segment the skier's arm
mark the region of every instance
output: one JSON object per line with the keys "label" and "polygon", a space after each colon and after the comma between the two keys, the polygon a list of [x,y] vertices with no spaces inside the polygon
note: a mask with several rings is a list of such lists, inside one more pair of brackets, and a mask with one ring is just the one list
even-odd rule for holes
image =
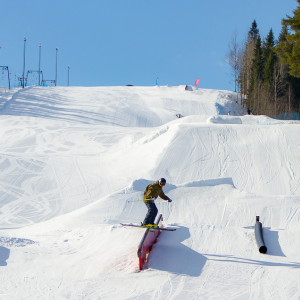
{"label": "skier's arm", "polygon": [[[163,191],[161,191],[160,195],[159,193],[160,198],[162,198],[164,200],[171,202],[172,201],[170,198],[165,195]],[[171,201],[169,201],[170,199]]]}

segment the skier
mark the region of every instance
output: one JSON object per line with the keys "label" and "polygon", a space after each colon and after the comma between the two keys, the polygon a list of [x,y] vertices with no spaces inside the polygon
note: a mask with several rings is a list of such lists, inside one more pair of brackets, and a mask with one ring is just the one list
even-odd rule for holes
{"label": "skier", "polygon": [[158,211],[156,206],[154,202],[157,198],[158,196],[164,200],[168,201],[169,202],[173,202],[170,198],[165,195],[162,189],[165,185],[167,181],[163,178],[160,179],[154,183],[148,185],[145,190],[144,193],[143,197],[143,201],[146,205],[148,209],[148,211],[142,225],[146,225],[150,227],[154,227],[158,226],[154,224],[155,219]]}

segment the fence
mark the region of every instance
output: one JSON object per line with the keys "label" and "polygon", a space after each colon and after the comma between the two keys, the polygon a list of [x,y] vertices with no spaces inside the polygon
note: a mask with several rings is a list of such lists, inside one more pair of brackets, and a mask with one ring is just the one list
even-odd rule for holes
{"label": "fence", "polygon": [[280,115],[274,116],[271,118],[282,120],[300,120],[300,115],[297,113],[286,113],[286,112]]}

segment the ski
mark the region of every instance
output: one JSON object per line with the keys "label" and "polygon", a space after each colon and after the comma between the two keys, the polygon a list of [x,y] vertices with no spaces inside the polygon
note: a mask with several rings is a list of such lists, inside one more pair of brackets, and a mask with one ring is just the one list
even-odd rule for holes
{"label": "ski", "polygon": [[156,230],[171,231],[176,231],[176,229],[175,228],[171,228],[157,227],[151,227],[143,225],[127,224],[119,223],[123,226],[135,227],[140,228],[144,228],[152,230]]}

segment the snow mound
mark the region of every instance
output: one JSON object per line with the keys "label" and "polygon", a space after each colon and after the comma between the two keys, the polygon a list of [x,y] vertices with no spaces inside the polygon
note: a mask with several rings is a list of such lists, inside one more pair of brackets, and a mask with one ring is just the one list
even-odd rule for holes
{"label": "snow mound", "polygon": [[159,129],[152,131],[142,138],[137,142],[138,145],[145,144],[146,144],[156,139],[165,133],[169,130],[169,126],[160,126]]}
{"label": "snow mound", "polygon": [[253,115],[246,115],[241,117],[243,124],[248,125],[263,125],[267,126],[272,125],[294,124],[300,124],[300,121],[290,120],[280,120],[274,119],[264,115],[259,116]]}
{"label": "snow mound", "polygon": [[280,120],[274,119],[264,115],[259,116],[255,115],[234,116],[228,115],[217,115],[215,116],[209,116],[207,119],[207,123],[218,124],[233,124],[254,125],[261,125],[266,126],[273,125],[294,124],[300,124],[300,121],[290,120]]}
{"label": "snow mound", "polygon": [[197,187],[210,186],[214,186],[218,185],[227,184],[234,186],[234,184],[232,178],[217,178],[215,179],[208,179],[199,181],[195,181],[189,182],[179,185],[181,187]]}
{"label": "snow mound", "polygon": [[191,123],[197,124],[195,123],[201,124],[205,124],[207,123],[207,119],[211,116],[205,115],[193,115],[189,116],[185,116],[177,119],[168,123],[168,125],[183,124],[193,124]]}
{"label": "snow mound", "polygon": [[207,121],[208,123],[219,124],[242,124],[242,121],[240,117],[231,116],[225,115],[222,115],[218,116],[211,116]]}
{"label": "snow mound", "polygon": [[131,193],[137,191],[144,191],[146,186],[147,186],[151,183],[153,183],[153,181],[145,179],[138,179],[136,180],[135,180],[126,188],[124,190],[126,194],[129,193]]}

